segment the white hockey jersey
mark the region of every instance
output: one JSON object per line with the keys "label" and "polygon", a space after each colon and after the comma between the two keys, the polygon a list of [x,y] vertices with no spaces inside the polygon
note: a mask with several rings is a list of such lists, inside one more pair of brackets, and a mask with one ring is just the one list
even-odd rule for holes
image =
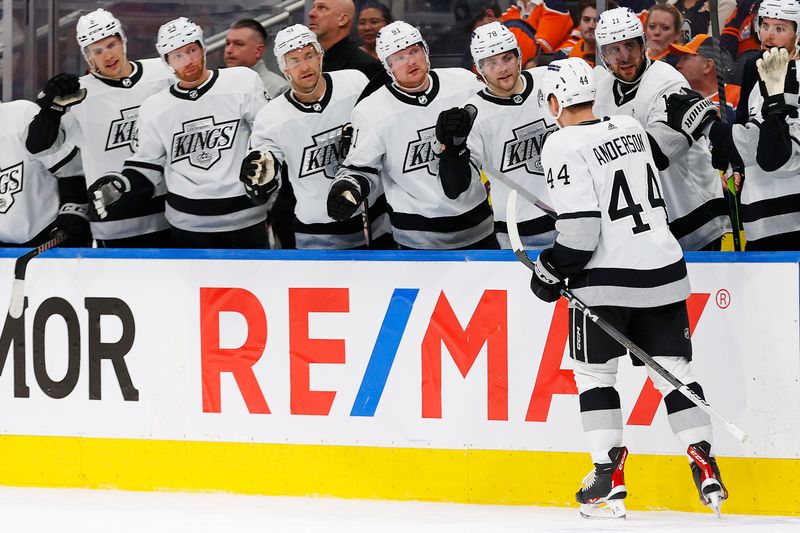
{"label": "white hockey jersey", "polygon": [[163,174],[166,185],[166,218],[172,226],[186,231],[215,232],[239,230],[266,220],[266,205],[255,206],[247,196],[239,177],[241,163],[246,154],[247,144],[255,117],[267,101],[261,81],[255,72],[244,66],[212,71],[208,80],[197,89],[183,90],[176,84],[146,99],[140,107],[136,151],[125,163],[125,167],[139,171],[157,185]]}
{"label": "white hockey jersey", "polygon": [[[493,95],[485,88],[469,100],[478,110],[468,141],[474,179],[479,179],[479,171],[483,170],[491,185],[491,196],[496,236],[501,248],[511,248],[507,230],[506,201],[511,188],[497,177],[500,173],[513,183],[515,189],[524,188],[546,204],[549,192],[540,159],[543,146],[549,134],[558,129],[557,125],[544,108],[544,97],[541,93],[541,86],[546,67],[538,67],[521,72],[525,87],[521,93],[507,98],[500,98]],[[554,220],[540,209],[523,198],[518,207],[518,227],[522,243],[529,249],[543,248],[552,245],[555,234]]]}
{"label": "white hockey jersey", "polygon": [[430,70],[431,85],[425,93],[405,93],[389,83],[356,104],[351,118],[355,130],[353,146],[344,162],[344,169],[366,176],[372,188],[378,187],[379,179],[385,191],[394,240],[401,245],[417,249],[451,249],[467,246],[491,235],[493,231],[492,213],[484,186],[480,181],[472,180],[467,190],[454,200],[445,196],[438,174],[438,154],[441,148],[435,136],[435,126],[439,113],[446,109],[463,106],[470,97],[483,87],[468,70],[456,68]]}
{"label": "white hockey jersey", "polygon": [[[341,128],[349,122],[354,105],[368,81],[364,74],[356,70],[342,70],[323,74],[327,88],[320,101],[309,104],[300,103],[289,90],[266,105],[256,117],[250,141],[250,150],[272,153],[276,160],[287,165],[289,178],[296,198],[294,229],[297,249],[345,249],[364,246],[362,217],[358,214],[347,221],[336,221],[327,215],[327,196],[331,183],[341,163]],[[371,188],[368,200],[372,236],[376,238],[387,233],[389,229],[386,201],[380,186]]]}
{"label": "white hockey jersey", "polygon": [[669,167],[661,173],[671,229],[684,250],[699,250],[731,230],[719,174],[712,166],[710,153],[704,143],[694,143],[689,147],[689,138],[667,126],[665,96],[689,87],[684,77],[671,66],[661,60],[650,64],[636,83],[622,83],[602,66],[595,67],[597,90],[594,108],[595,115],[599,117],[623,114],[635,117],[654,140],[663,154],[669,161]]}
{"label": "white hockey jersey", "polygon": [[682,249],[669,229],[661,184],[645,131],[638,121],[628,116],[612,116],[564,128],[550,135],[545,145],[542,157],[552,204],[558,215],[556,225],[557,235],[552,254],[553,265],[569,277],[569,288],[588,305],[605,305],[640,308],[661,306],[686,299],[690,291]]}
{"label": "white hockey jersey", "polygon": [[734,142],[745,166],[746,181],[741,191],[741,218],[747,240],[752,241],[800,231],[800,148],[800,120],[795,118],[786,118],[792,140],[792,154],[789,160],[780,168],[774,171],[765,171],[758,164],[756,160],[759,141],[759,127],[763,121],[761,110],[764,100],[757,85],[750,93],[747,104],[749,118],[747,124],[734,124],[731,129]]}
{"label": "white hockey jersey", "polygon": [[[133,154],[139,108],[143,100],[169,86],[174,80],[174,76],[159,58],[131,62],[133,70],[129,77],[118,80],[107,79],[89,73],[80,78],[81,86],[87,90],[87,97],[83,102],[70,108],[61,120],[61,127],[67,141],[80,147],[87,187],[91,186],[97,179],[109,172],[119,172],[128,158]],[[90,222],[93,237],[100,240],[120,239],[168,229],[168,225],[164,215],[164,198],[163,193],[130,212],[99,221]]]}
{"label": "white hockey jersey", "polygon": [[25,135],[28,124],[39,111],[39,107],[32,102],[20,100],[0,104],[0,124],[4,125],[0,132],[0,243],[11,244],[27,243],[43,231],[55,220],[59,210],[59,194],[56,176],[72,161],[79,158],[77,148],[68,143],[63,143],[53,149],[33,156],[27,151],[25,145]]}

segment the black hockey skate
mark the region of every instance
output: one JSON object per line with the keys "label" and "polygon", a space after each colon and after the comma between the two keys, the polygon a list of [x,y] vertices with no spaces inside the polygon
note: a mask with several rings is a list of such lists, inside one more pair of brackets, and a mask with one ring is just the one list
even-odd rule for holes
{"label": "black hockey skate", "polygon": [[709,455],[711,446],[707,441],[701,441],[689,446],[687,452],[692,461],[690,464],[694,481],[697,488],[701,503],[709,507],[719,516],[721,504],[728,497],[728,493],[721,479],[720,473],[715,458]]}
{"label": "black hockey skate", "polygon": [[580,504],[580,515],[585,518],[625,518],[626,514],[624,499],[627,495],[624,477],[624,467],[628,452],[626,447],[615,447],[610,450],[608,454],[612,462],[599,464],[595,462],[595,468],[583,479],[580,490],[576,494],[576,501]]}

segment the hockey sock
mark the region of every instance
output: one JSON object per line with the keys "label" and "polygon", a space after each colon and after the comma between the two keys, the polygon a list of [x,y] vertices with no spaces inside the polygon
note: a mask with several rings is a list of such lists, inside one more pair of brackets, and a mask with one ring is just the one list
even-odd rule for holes
{"label": "hockey sock", "polygon": [[[669,393],[664,399],[668,417],[668,421],[673,432],[680,441],[683,447],[687,448],[691,444],[703,441],[712,442],[712,427],[709,415],[703,411],[681,393],[676,390]],[[696,381],[686,385],[702,398],[705,398],[701,387]]]}
{"label": "hockey sock", "polygon": [[598,387],[579,393],[579,399],[582,425],[589,444],[589,449],[594,463],[609,463],[610,459],[608,453],[611,448],[621,446],[623,430],[619,395],[614,387]]}

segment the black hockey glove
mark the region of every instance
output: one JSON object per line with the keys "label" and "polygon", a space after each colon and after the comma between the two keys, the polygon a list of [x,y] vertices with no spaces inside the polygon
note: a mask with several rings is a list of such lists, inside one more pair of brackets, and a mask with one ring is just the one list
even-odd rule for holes
{"label": "black hockey glove", "polygon": [[61,73],[49,79],[46,83],[42,91],[37,95],[37,103],[41,108],[53,111],[59,114],[65,113],[69,107],[81,102],[86,97],[87,91],[81,88],[78,76],[73,74]]}
{"label": "black hockey glove", "polygon": [[535,265],[535,269],[532,275],[530,286],[533,293],[540,299],[545,302],[550,303],[557,301],[560,297],[560,290],[566,287],[564,280],[564,276],[551,264],[550,259],[552,252],[552,247],[541,251]]}
{"label": "black hockey glove", "polygon": [[681,92],[670,94],[666,99],[667,124],[674,130],[682,132],[696,140],[702,138],[704,129],[712,122],[720,120],[718,114],[716,105],[710,100],[689,89],[684,88]]}
{"label": "black hockey glove", "polygon": [[367,196],[369,187],[366,179],[360,176],[344,174],[335,179],[328,194],[327,205],[328,215],[335,220],[341,221],[350,219],[355,213],[362,202],[365,195],[361,193],[365,188]]}
{"label": "black hockey glove", "polygon": [[258,205],[266,203],[273,192],[279,188],[280,182],[278,176],[278,170],[279,166],[276,162],[271,152],[265,152],[251,151],[244,159],[241,166],[239,179],[244,185],[245,191],[252,201]]}
{"label": "black hockey glove", "polygon": [[722,123],[722,121],[716,121],[712,123],[708,136],[711,143],[712,165],[714,168],[723,172],[727,170],[729,165],[736,169],[745,167],[733,140],[731,125]]}
{"label": "black hockey glove", "polygon": [[66,234],[66,238],[61,245],[63,247],[90,247],[92,243],[92,236],[89,224],[89,204],[65,203],[61,205],[55,224],[55,228],[51,232],[51,239],[59,229]]}
{"label": "black hockey glove", "polygon": [[472,105],[468,105],[464,108],[455,107],[441,112],[437,119],[435,132],[437,140],[442,144],[442,156],[460,156],[466,147],[466,142],[477,114],[477,108]]}
{"label": "black hockey glove", "polygon": [[88,189],[90,204],[90,213],[93,220],[103,220],[109,216],[109,209],[113,206],[119,207],[124,201],[124,195],[131,192],[131,185],[129,179],[121,173],[109,173],[102,176],[93,184]]}

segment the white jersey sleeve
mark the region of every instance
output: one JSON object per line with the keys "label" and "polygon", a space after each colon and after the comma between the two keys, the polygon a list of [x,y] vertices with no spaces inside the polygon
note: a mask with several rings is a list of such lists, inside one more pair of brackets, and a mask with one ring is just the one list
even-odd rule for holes
{"label": "white jersey sleeve", "polygon": [[163,173],[167,155],[166,148],[162,142],[159,132],[158,109],[154,104],[155,100],[146,99],[139,108],[137,132],[134,141],[135,153],[125,163],[125,167],[134,169],[146,177],[157,189],[164,189]]}
{"label": "white jersey sleeve", "polygon": [[369,183],[371,190],[379,186],[379,176],[383,166],[383,160],[386,148],[377,133],[375,121],[371,119],[368,107],[356,105],[352,114],[352,124],[354,131],[352,145],[342,167],[344,173],[351,172],[364,176]]}

